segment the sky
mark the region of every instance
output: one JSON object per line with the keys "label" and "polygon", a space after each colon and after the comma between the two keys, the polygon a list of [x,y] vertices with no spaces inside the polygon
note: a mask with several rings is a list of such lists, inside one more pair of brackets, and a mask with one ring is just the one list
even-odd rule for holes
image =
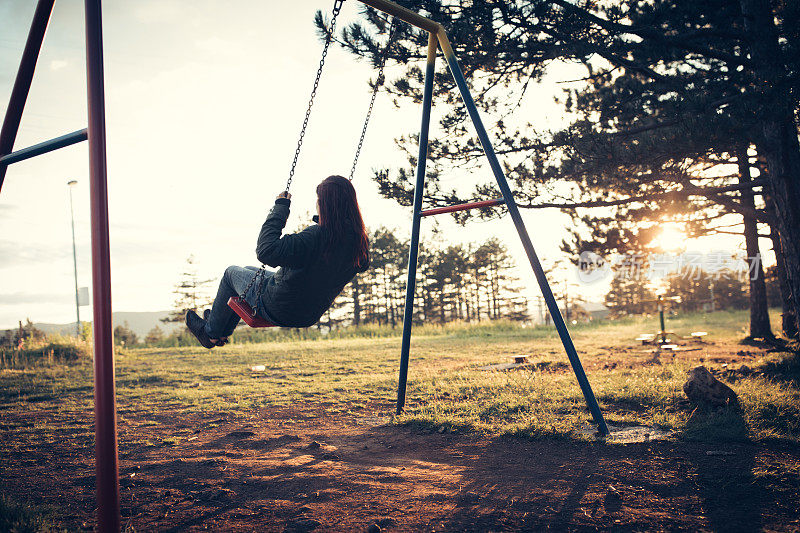
{"label": "sky", "polygon": [[[156,311],[169,309],[174,299],[172,291],[191,254],[201,277],[217,280],[228,264],[258,264],[254,253],[258,231],[277,194],[283,190],[321,49],[312,20],[317,8],[329,14],[331,1],[275,2],[251,1],[229,2],[165,0],[139,0],[135,2],[106,2],[103,13],[113,310],[118,311]],[[74,322],[75,312],[68,180],[78,180],[73,190],[79,286],[91,286],[87,144],[83,143],[10,166],[0,196],[0,329],[15,326],[19,320],[60,323]],[[289,226],[301,227],[314,207],[316,184],[329,174],[348,174],[369,96],[373,68],[334,46],[329,55],[292,188],[293,202]],[[83,6],[81,0],[59,0],[54,9],[15,146],[15,150],[86,126]],[[410,210],[380,197],[371,179],[372,169],[408,164],[393,142],[397,136],[418,131],[421,109],[410,102],[396,108],[385,94],[379,94],[354,182],[368,227],[388,226],[406,238],[410,231]],[[30,0],[0,0],[0,113],[4,113],[35,5]],[[472,223],[465,228],[439,216],[440,238],[447,242],[474,242],[498,235],[517,259],[528,296],[539,294],[510,219]],[[522,213],[540,257],[555,259],[570,218],[552,209]],[[557,74],[527,93],[526,118],[545,129],[558,127],[565,119],[552,97],[559,90]],[[448,184],[458,181],[467,186],[490,174],[480,170],[470,176],[450,175]],[[359,3],[346,2],[339,25],[358,17]],[[430,238],[430,222],[423,220],[423,239]],[[82,320],[91,318],[91,307],[81,307]],[[435,110],[430,137],[438,136]],[[596,299],[602,299],[602,289],[587,290]]]}

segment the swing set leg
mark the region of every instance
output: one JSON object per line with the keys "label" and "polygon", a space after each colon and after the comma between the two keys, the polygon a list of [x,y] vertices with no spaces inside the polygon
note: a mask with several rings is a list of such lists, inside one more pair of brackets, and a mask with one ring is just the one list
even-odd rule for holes
{"label": "swing set leg", "polygon": [[[525,251],[586,402],[601,435],[608,435],[609,431],[559,308],[546,277],[512,193],[467,85],[466,81],[444,30],[439,30],[436,34],[449,68],[455,80],[509,212]],[[427,154],[429,121],[436,46],[432,32],[429,41],[428,56],[423,103],[423,114],[414,200],[411,246],[409,255],[408,278],[404,318],[397,406],[397,414],[401,413],[405,403],[415,283],[425,167]]]}
{"label": "swing set leg", "polygon": [[433,33],[429,33],[426,72],[425,76],[423,100],[423,110],[419,141],[419,150],[416,174],[416,181],[413,205],[412,229],[408,265],[408,277],[404,312],[400,367],[396,413],[401,414],[404,409],[410,352],[410,343],[413,318],[413,310],[420,232],[421,214],[426,166],[429,128],[432,103],[432,95],[437,47],[437,39]]}
{"label": "swing set leg", "polygon": [[527,231],[516,203],[474,102],[460,67],[445,33],[441,31],[437,34],[450,70],[455,80],[497,182],[537,280],[550,313],[587,404],[600,433],[606,436],[609,432],[608,428],[586,375],[564,320],[559,309]]}

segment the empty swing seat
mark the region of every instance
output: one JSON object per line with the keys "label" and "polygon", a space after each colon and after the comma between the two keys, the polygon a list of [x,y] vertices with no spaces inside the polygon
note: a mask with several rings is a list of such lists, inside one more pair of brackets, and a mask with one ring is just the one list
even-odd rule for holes
{"label": "empty swing seat", "polygon": [[261,317],[257,316],[252,307],[241,297],[237,296],[235,297],[231,297],[228,301],[228,305],[250,328],[277,327],[277,325]]}

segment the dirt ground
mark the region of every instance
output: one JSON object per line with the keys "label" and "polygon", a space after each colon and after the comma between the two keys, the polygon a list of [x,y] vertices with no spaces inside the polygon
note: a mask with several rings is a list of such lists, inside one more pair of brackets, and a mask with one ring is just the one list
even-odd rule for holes
{"label": "dirt ground", "polygon": [[[432,432],[386,424],[392,407],[387,401],[374,400],[366,407],[347,416],[328,416],[324,405],[303,405],[260,412],[247,417],[188,415],[184,412],[125,414],[120,426],[120,440],[123,444],[158,435],[165,438],[178,432],[192,435],[173,446],[134,445],[119,452],[123,522],[128,531],[463,531],[616,530],[799,531],[797,475],[787,477],[798,457],[798,447],[782,444],[708,444],[673,442],[615,445],[562,440],[537,441]],[[44,443],[6,442],[1,472],[5,492],[35,505],[55,505],[69,530],[94,528],[94,482],[91,447],[65,439]],[[33,424],[25,415],[4,416],[4,424]],[[780,472],[777,480],[769,472]]]}
{"label": "dirt ground", "polygon": [[[710,444],[677,439],[624,444],[550,438],[538,440],[441,431],[392,424],[393,399],[374,397],[352,404],[308,402],[247,413],[205,413],[177,407],[156,411],[127,402],[121,403],[119,425],[122,524],[127,531],[373,531],[800,531],[800,446],[784,439]],[[95,528],[92,411],[64,408],[52,396],[44,395],[25,411],[13,403],[0,405],[0,492],[19,502],[54,510],[54,522],[70,531]],[[724,376],[728,363],[749,364],[765,353],[764,348],[718,343],[678,354],[675,358],[716,368]],[[586,364],[594,371],[659,364],[639,346],[630,346],[624,358],[607,356],[603,350]]]}

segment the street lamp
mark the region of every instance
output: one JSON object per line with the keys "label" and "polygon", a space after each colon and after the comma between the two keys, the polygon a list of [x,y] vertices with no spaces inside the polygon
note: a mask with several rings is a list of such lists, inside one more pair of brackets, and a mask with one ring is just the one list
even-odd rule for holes
{"label": "street lamp", "polygon": [[80,307],[78,287],[77,270],[77,262],[75,238],[74,209],[73,211],[73,198],[72,191],[77,182],[76,180],[71,180],[66,184],[69,186],[70,198],[70,206],[72,235],[73,256],[74,276],[75,292],[76,314],[76,333],[79,338],[81,334],[81,324],[79,307]]}

